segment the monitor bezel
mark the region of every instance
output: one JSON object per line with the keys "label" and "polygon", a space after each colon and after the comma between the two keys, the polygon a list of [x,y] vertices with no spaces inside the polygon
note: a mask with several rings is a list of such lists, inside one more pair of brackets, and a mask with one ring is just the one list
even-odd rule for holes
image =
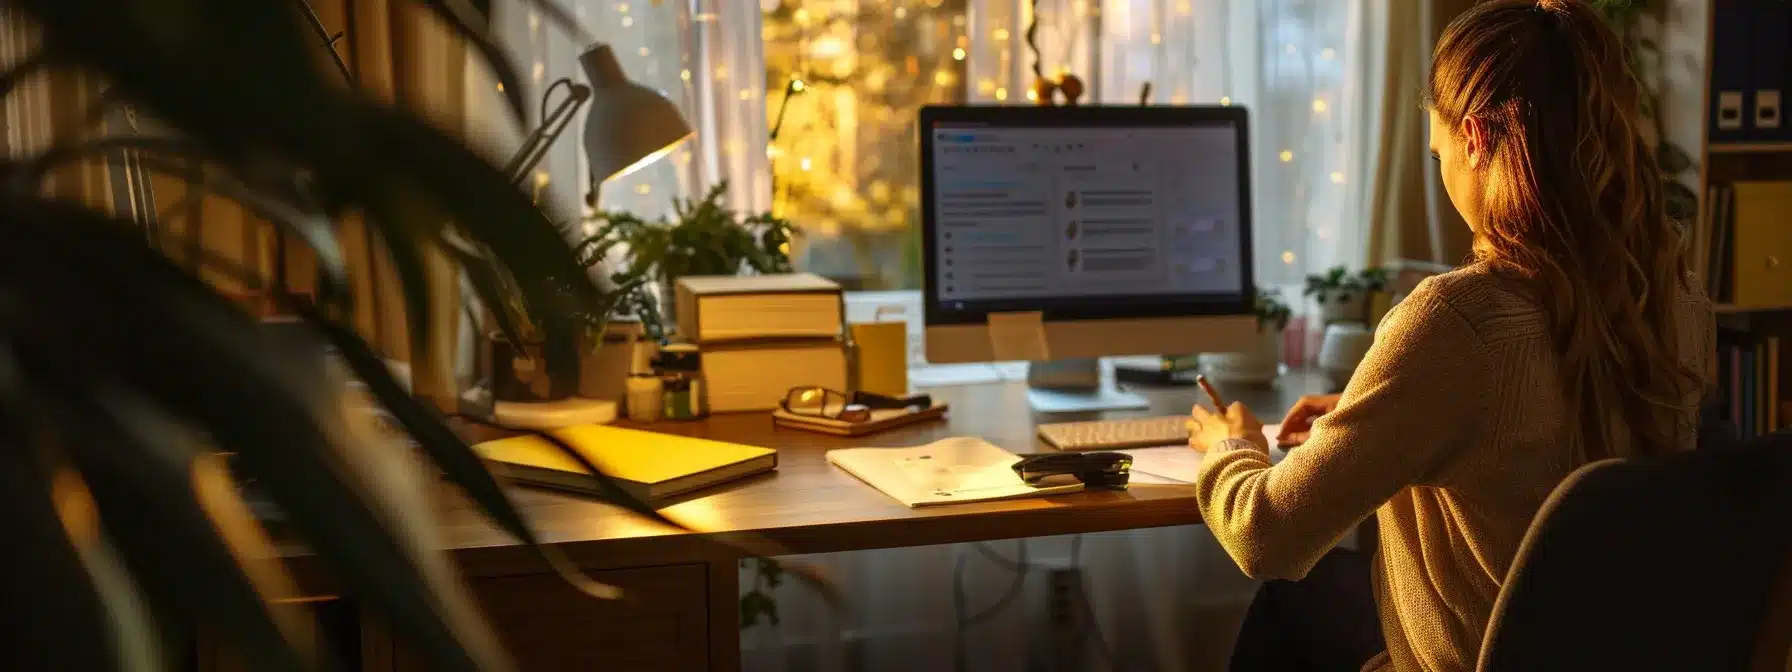
{"label": "monitor bezel", "polygon": [[[1255,310],[1248,116],[1244,108],[1236,106],[1057,107],[972,105],[922,106],[919,115],[923,281],[924,322],[928,325],[966,325],[986,323],[990,313],[1039,311],[1045,321],[1063,321],[1252,314]],[[1241,234],[1239,255],[1243,284],[1241,293],[1081,297],[1065,299],[1019,299],[1006,303],[983,302],[960,309],[947,308],[939,301],[936,216],[934,200],[934,125],[944,122],[1013,127],[1065,126],[1112,127],[1146,127],[1230,125],[1236,129]]]}

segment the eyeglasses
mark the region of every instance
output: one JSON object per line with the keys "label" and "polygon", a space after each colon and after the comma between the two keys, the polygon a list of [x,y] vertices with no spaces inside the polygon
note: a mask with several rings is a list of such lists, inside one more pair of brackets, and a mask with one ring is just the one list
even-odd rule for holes
{"label": "eyeglasses", "polygon": [[873,410],[882,410],[931,407],[932,403],[930,395],[923,394],[906,397],[894,397],[861,391],[848,394],[820,386],[800,386],[791,388],[780,405],[786,412],[796,415],[833,419],[851,422],[863,422],[869,420]]}

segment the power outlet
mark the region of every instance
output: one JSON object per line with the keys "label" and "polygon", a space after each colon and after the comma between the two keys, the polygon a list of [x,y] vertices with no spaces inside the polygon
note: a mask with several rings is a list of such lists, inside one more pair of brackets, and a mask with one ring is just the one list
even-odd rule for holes
{"label": "power outlet", "polygon": [[1085,595],[1085,575],[1080,567],[1063,567],[1048,570],[1046,574],[1046,600],[1045,615],[1049,652],[1047,669],[1062,672],[1085,670],[1087,624],[1085,619],[1088,612],[1084,605]]}

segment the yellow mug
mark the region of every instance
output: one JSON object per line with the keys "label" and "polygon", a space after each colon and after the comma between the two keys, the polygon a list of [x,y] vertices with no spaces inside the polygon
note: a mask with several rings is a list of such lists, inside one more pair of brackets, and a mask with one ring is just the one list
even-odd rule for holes
{"label": "yellow mug", "polygon": [[901,321],[859,323],[848,325],[855,347],[855,369],[858,375],[857,389],[878,394],[901,397],[908,394],[907,362],[908,358],[907,325]]}

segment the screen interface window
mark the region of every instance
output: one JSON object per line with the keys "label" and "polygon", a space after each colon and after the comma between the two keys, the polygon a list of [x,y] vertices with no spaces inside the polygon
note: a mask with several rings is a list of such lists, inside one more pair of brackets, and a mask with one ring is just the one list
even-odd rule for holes
{"label": "screen interface window", "polygon": [[959,304],[1037,298],[1065,298],[1236,295],[1242,291],[1238,150],[1235,128],[1228,125],[1128,128],[995,127],[933,128],[933,142],[936,281],[939,301]]}

